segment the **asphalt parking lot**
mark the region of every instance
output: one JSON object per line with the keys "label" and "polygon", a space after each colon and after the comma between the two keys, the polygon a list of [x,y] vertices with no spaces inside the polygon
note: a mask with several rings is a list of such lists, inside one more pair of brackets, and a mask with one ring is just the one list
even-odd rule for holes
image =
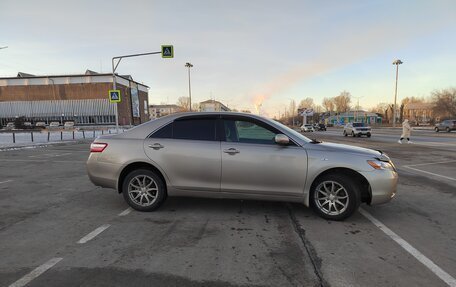
{"label": "asphalt parking lot", "polygon": [[413,144],[397,144],[397,131],[380,131],[371,138],[359,138],[343,137],[338,129],[308,135],[326,141],[345,143],[382,150],[389,154],[397,166],[400,177],[397,196],[390,203],[372,207],[361,205],[362,210],[344,222],[334,222],[323,220],[303,205],[272,202],[186,198],[168,198],[163,207],[152,213],[143,213],[130,210],[122,197],[112,190],[95,187],[87,177],[85,167],[89,146],[87,142],[26,149],[0,151],[0,286],[456,286],[456,141],[456,134],[435,134],[427,132],[416,132]]}

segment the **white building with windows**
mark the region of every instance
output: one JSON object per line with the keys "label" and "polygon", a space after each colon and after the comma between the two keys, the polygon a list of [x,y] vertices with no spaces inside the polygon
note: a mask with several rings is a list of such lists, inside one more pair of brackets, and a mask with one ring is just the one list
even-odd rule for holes
{"label": "white building with windows", "polygon": [[149,108],[150,119],[154,119],[159,118],[163,116],[180,112],[183,112],[183,108],[177,105],[150,105]]}

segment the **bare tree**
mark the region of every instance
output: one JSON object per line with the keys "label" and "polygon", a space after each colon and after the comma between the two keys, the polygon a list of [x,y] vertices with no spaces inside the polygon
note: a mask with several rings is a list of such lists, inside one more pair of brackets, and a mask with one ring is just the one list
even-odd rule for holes
{"label": "bare tree", "polygon": [[297,106],[300,108],[304,108],[308,109],[315,108],[315,105],[313,99],[309,97],[306,98],[300,101],[299,105]]}
{"label": "bare tree", "polygon": [[339,96],[335,97],[334,98],[334,102],[335,108],[337,112],[346,112],[350,110],[351,96],[350,92],[344,91],[342,92],[341,92]]}
{"label": "bare tree", "polygon": [[190,106],[190,102],[189,97],[179,97],[177,101],[177,105],[181,107],[183,111],[188,111]]}
{"label": "bare tree", "polygon": [[192,106],[192,111],[195,111],[193,112],[198,111],[199,111],[199,109],[200,107],[198,103],[193,103]]}
{"label": "bare tree", "polygon": [[326,111],[326,112],[330,112],[334,111],[334,98],[325,98],[327,97],[323,98],[322,105]]}
{"label": "bare tree", "polygon": [[456,117],[456,88],[448,88],[450,89],[437,90],[432,93],[432,97],[433,109],[435,115],[442,118],[446,118],[451,117],[451,118]]}

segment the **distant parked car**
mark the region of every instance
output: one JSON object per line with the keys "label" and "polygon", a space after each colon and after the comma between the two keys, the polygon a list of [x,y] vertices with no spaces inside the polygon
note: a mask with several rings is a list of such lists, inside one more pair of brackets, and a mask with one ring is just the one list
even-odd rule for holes
{"label": "distant parked car", "polygon": [[346,136],[351,135],[354,137],[356,136],[361,137],[362,135],[366,135],[367,137],[371,137],[371,127],[367,126],[365,126],[365,124],[361,122],[356,122],[354,123],[349,123],[344,126],[344,128],[343,135]]}
{"label": "distant parked car", "polygon": [[74,122],[72,121],[68,121],[64,123],[64,128],[67,129],[73,129],[74,127]]}
{"label": "distant parked car", "polygon": [[46,127],[46,123],[44,122],[36,122],[35,126],[36,128],[40,128],[44,129]]}
{"label": "distant parked car", "polygon": [[436,132],[443,131],[449,132],[453,130],[456,130],[456,120],[445,120],[440,123],[436,124],[434,129],[435,129]]}
{"label": "distant parked car", "polygon": [[12,122],[8,122],[6,126],[6,129],[10,130],[15,129],[15,124]]}
{"label": "distant parked car", "polygon": [[303,132],[314,132],[315,130],[311,124],[305,124],[307,125],[302,125],[300,128],[302,133]]}
{"label": "distant parked car", "polygon": [[32,123],[30,122],[24,122],[23,124],[23,128],[26,129],[32,129],[33,127]]}
{"label": "distant parked car", "polygon": [[319,124],[318,124],[313,128],[317,131],[326,131],[326,125],[321,123]]}
{"label": "distant parked car", "polygon": [[53,121],[55,122],[50,122],[49,127],[50,128],[58,128],[60,125],[60,123],[58,122]]}

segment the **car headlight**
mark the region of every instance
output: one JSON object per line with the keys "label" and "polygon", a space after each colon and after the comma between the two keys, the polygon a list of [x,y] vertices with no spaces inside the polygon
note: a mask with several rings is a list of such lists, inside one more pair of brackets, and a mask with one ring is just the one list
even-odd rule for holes
{"label": "car headlight", "polygon": [[367,163],[372,167],[377,170],[387,170],[396,171],[394,166],[391,162],[387,162],[378,160],[368,160]]}

